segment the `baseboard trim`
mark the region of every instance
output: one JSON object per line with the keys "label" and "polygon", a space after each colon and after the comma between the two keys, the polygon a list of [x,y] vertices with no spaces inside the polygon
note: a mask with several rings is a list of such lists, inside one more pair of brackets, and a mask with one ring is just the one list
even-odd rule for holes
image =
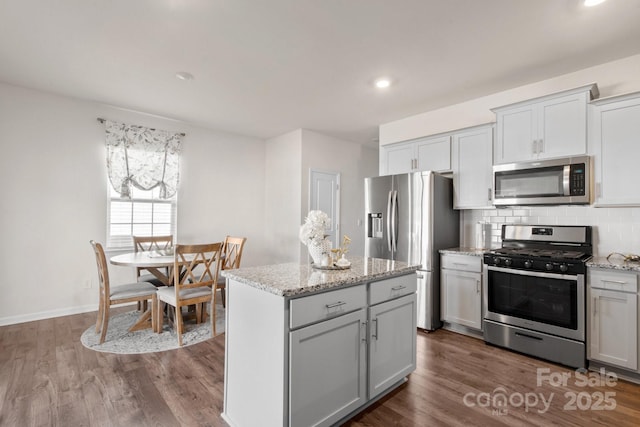
{"label": "baseboard trim", "polygon": [[483,332],[478,330],[467,327],[466,326],[448,322],[443,322],[443,329],[453,332],[463,334],[475,338],[483,340]]}
{"label": "baseboard trim", "polygon": [[28,322],[53,318],[95,311],[97,311],[97,304],[93,304],[89,305],[60,309],[40,312],[21,315],[4,317],[0,317],[0,326],[4,326]]}

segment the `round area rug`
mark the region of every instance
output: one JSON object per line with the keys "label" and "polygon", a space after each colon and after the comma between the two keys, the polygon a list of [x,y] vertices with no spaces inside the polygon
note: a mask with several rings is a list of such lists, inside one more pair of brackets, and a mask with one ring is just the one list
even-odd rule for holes
{"label": "round area rug", "polygon": [[[133,332],[128,332],[129,327],[134,324],[140,315],[139,311],[133,311],[112,315],[110,318],[106,337],[103,344],[99,344],[100,335],[95,333],[95,324],[91,325],[81,336],[81,341],[84,346],[95,351],[123,354],[136,354],[165,351],[180,348],[177,335],[165,320],[162,333],[158,334],[153,332],[150,328]],[[186,331],[183,335],[183,348],[212,338],[211,322],[209,320],[200,324],[189,323],[185,324]],[[224,333],[224,308],[217,304],[216,311],[216,334]]]}

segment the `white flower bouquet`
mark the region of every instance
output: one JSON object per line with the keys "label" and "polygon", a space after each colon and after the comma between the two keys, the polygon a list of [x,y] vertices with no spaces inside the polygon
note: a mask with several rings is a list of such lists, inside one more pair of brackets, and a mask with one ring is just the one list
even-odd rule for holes
{"label": "white flower bouquet", "polygon": [[304,245],[307,245],[311,243],[316,244],[320,244],[325,238],[327,236],[326,231],[330,226],[330,219],[327,214],[319,210],[311,210],[300,228],[299,238]]}

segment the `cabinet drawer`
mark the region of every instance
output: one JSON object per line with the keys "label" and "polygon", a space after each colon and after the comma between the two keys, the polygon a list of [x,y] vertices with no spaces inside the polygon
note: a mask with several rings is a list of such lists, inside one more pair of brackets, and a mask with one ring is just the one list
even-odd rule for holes
{"label": "cabinet drawer", "polygon": [[588,276],[590,287],[595,288],[634,293],[637,293],[638,282],[638,278],[637,274],[628,272],[622,272],[610,270],[590,270]]}
{"label": "cabinet drawer", "polygon": [[290,328],[293,329],[312,323],[335,317],[355,310],[366,306],[366,286],[365,284],[342,289],[318,294],[306,297],[290,300]]}
{"label": "cabinet drawer", "polygon": [[467,255],[443,255],[441,259],[441,268],[465,271],[476,272],[482,272],[482,257],[471,256]]}
{"label": "cabinet drawer", "polygon": [[370,304],[373,305],[402,296],[415,293],[417,289],[417,278],[415,274],[411,274],[370,283],[370,296],[371,300]]}

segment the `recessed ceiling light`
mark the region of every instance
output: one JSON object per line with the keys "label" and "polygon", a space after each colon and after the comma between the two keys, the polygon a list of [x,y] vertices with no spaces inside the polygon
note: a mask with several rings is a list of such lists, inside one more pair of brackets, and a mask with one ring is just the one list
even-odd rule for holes
{"label": "recessed ceiling light", "polygon": [[588,7],[590,7],[598,5],[602,3],[607,0],[584,0],[584,5]]}
{"label": "recessed ceiling light", "polygon": [[193,80],[194,78],[194,76],[190,73],[182,71],[183,72],[177,72],[175,75],[176,78],[180,80],[187,81]]}
{"label": "recessed ceiling light", "polygon": [[387,78],[380,78],[375,81],[375,86],[380,89],[387,88],[391,85],[391,81]]}

